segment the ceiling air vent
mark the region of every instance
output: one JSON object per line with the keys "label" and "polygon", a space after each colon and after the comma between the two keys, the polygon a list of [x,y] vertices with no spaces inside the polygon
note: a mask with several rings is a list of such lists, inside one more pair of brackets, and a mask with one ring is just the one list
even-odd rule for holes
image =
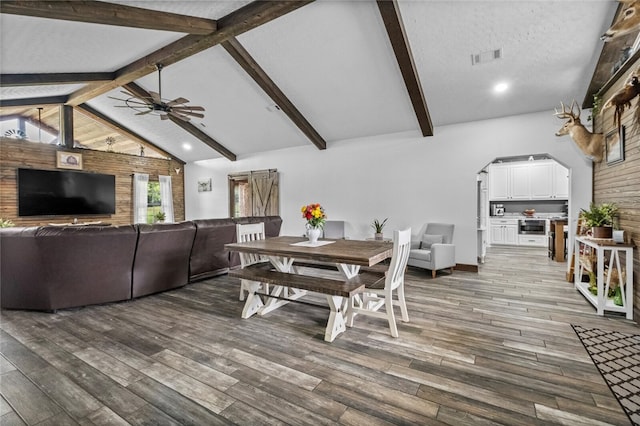
{"label": "ceiling air vent", "polygon": [[501,48],[499,49],[490,50],[471,55],[472,65],[487,63],[502,58],[503,54]]}

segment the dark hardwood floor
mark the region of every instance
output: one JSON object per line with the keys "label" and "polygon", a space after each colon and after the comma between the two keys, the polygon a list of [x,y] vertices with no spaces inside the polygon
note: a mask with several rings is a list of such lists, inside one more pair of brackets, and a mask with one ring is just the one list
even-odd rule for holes
{"label": "dark hardwood floor", "polygon": [[128,302],[61,311],[54,314],[3,310],[0,325],[0,425],[192,424],[196,425],[333,424],[356,425],[408,424],[473,425],[603,424],[626,425],[630,423],[570,326],[574,324],[640,334],[638,325],[619,316],[598,317],[590,304],[564,280],[566,264],[549,261],[544,249],[516,248],[492,248],[478,274],[466,272],[442,273],[432,280],[428,271],[412,268],[407,272],[406,291],[410,323],[399,323],[400,338],[391,338],[385,320],[357,317],[354,326],[330,344],[323,340],[327,310],[293,303],[265,316],[242,320],[237,280],[224,276],[186,286],[181,289]]}

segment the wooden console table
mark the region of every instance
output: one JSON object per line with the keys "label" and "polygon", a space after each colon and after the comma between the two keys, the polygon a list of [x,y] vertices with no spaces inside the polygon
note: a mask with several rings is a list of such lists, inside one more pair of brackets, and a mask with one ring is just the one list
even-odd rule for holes
{"label": "wooden console table", "polygon": [[[633,319],[633,246],[629,244],[618,244],[610,240],[601,240],[578,236],[575,239],[575,258],[577,262],[577,269],[574,275],[574,286],[596,308],[598,315],[604,315],[605,311],[626,313],[626,319]],[[613,300],[607,297],[612,283],[613,269],[617,269],[617,283],[622,289],[622,306],[616,305]],[[582,283],[582,275],[586,272],[596,273],[597,295],[592,294],[589,290],[589,283]],[[586,260],[589,258],[593,259],[595,253],[595,271],[593,271],[593,263]],[[620,253],[624,254],[625,264],[621,266]],[[609,272],[605,281],[605,263]]]}

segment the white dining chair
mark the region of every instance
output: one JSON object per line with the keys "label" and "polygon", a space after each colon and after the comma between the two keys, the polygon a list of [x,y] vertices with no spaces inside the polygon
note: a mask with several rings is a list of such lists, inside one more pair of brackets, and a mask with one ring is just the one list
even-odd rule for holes
{"label": "white dining chair", "polygon": [[[378,281],[381,285],[366,288],[364,293],[351,299],[348,315],[347,323],[349,327],[353,326],[353,320],[355,316],[361,314],[384,318],[388,320],[392,337],[398,337],[398,332],[396,324],[393,306],[396,305],[400,306],[402,321],[408,322],[409,318],[404,295],[404,276],[408,260],[411,243],[411,228],[399,231],[394,231],[392,256],[389,268],[385,275],[385,279]],[[393,299],[394,290],[397,294],[397,300]],[[380,310],[383,306],[386,308],[384,312]]]}
{"label": "white dining chair", "polygon": [[[251,241],[262,240],[266,238],[264,226],[264,222],[258,222],[260,223],[244,224],[236,224],[236,238],[238,243],[242,243]],[[257,254],[240,252],[239,254],[242,268],[258,263],[267,262],[269,260]],[[241,282],[239,298],[241,301],[245,299],[245,292],[249,292],[249,281],[242,279]],[[265,292],[268,292],[268,284],[264,283],[264,288]]]}

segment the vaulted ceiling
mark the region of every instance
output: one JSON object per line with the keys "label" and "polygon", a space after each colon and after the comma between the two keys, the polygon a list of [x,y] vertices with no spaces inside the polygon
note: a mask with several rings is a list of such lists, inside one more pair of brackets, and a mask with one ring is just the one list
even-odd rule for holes
{"label": "vaulted ceiling", "polygon": [[[582,100],[590,88],[603,43],[598,37],[610,26],[619,5],[610,0],[500,1],[279,1],[255,2],[242,1],[130,0],[105,2],[79,1],[4,1],[0,4],[1,70],[0,111],[3,115],[44,105],[67,104],[136,138],[150,142],[171,155],[188,162],[223,157],[232,160],[260,152],[298,146],[321,150],[340,140],[412,131],[430,141],[429,136],[445,125],[545,110],[551,112],[561,101]],[[162,64],[162,99],[169,100],[182,97],[204,108],[204,118],[162,120],[156,113],[140,115],[114,98],[126,99],[123,89],[141,96],[160,91],[156,64]],[[493,92],[494,84],[506,81],[510,89],[499,95]],[[609,49],[609,62],[615,58],[626,39]],[[477,54],[482,62],[473,65],[472,56]],[[502,58],[492,60],[496,50]]]}

